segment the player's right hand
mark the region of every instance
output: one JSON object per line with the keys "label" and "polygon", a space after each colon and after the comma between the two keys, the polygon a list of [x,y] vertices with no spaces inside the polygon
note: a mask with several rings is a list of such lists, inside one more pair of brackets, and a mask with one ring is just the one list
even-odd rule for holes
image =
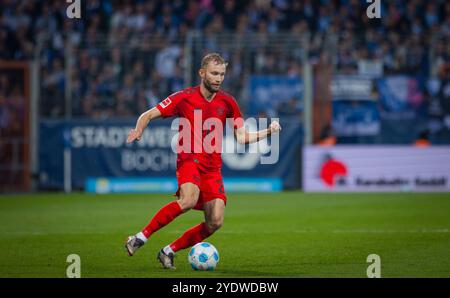
{"label": "player's right hand", "polygon": [[142,135],[142,131],[139,131],[135,129],[131,129],[128,134],[128,136],[126,142],[129,143],[130,143],[136,140],[139,141],[141,140]]}

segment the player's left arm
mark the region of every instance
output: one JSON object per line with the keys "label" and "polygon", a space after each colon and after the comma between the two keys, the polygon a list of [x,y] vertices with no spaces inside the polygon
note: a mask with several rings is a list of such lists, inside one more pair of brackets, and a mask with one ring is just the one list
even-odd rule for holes
{"label": "player's left arm", "polygon": [[246,130],[242,116],[242,114],[236,101],[233,97],[229,101],[230,109],[228,117],[232,118],[233,122],[234,136],[238,143],[243,144],[247,144],[257,142],[262,139],[266,138],[272,134],[277,133],[281,130],[281,126],[277,121],[273,121],[267,129],[260,130],[255,132],[250,132]]}
{"label": "player's left arm", "polygon": [[281,130],[281,126],[277,121],[273,121],[267,129],[260,130],[255,132],[250,132],[246,130],[245,126],[241,126],[240,128],[235,129],[235,137],[238,143],[243,144],[247,144],[257,142],[262,139],[266,138],[272,134],[277,133]]}

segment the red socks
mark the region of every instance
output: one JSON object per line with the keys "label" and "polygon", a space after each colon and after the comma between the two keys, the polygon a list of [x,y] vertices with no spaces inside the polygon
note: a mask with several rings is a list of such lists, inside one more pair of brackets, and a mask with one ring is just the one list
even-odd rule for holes
{"label": "red socks", "polygon": [[175,252],[179,251],[179,250],[187,248],[196,244],[200,242],[208,237],[212,234],[208,229],[205,223],[203,222],[193,227],[188,230],[179,238],[172,243],[170,244],[170,248]]}
{"label": "red socks", "polygon": [[177,201],[174,201],[162,207],[155,215],[146,227],[142,231],[142,232],[146,238],[172,221],[179,215],[183,212],[180,206]]}
{"label": "red socks", "polygon": [[[177,201],[174,201],[162,207],[155,215],[146,227],[142,230],[142,234],[147,238],[152,234],[160,229],[175,219],[179,215],[183,212],[180,206]],[[208,237],[212,234],[208,229],[204,222],[193,227],[188,230],[179,238],[170,244],[170,248],[175,252],[180,250],[194,245],[200,242]]]}

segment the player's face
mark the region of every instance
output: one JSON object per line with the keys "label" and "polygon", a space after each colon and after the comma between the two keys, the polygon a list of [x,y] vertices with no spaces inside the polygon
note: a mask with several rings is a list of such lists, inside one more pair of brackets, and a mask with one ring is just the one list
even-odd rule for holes
{"label": "player's face", "polygon": [[200,71],[200,75],[202,79],[202,82],[205,88],[209,91],[213,93],[218,92],[223,81],[225,76],[226,68],[225,64],[218,64],[213,61],[209,63],[205,69],[201,69]]}

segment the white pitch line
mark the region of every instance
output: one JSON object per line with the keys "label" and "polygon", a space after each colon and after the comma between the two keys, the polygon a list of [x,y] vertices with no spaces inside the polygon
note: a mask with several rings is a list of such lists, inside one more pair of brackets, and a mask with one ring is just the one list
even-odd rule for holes
{"label": "white pitch line", "polygon": [[[438,229],[422,229],[400,230],[374,229],[345,229],[323,230],[314,230],[310,229],[298,230],[290,230],[289,233],[296,234],[324,234],[328,233],[335,234],[446,234],[450,233],[450,228],[440,228]],[[59,231],[38,232],[40,231],[6,231],[0,232],[0,236],[17,235],[24,235],[35,236],[57,234],[71,235],[82,234],[112,234],[112,233],[103,231],[95,230],[90,231],[86,230],[80,231],[75,231],[73,230],[69,232]],[[221,234],[255,234],[255,232],[230,230],[217,231]],[[186,230],[180,230],[164,231],[164,229],[157,232],[159,233],[179,234],[179,235],[183,234]],[[265,234],[269,235],[274,234],[279,234],[281,231],[258,231],[257,234]]]}
{"label": "white pitch line", "polygon": [[[365,234],[388,234],[405,233],[412,234],[435,233],[444,233],[442,234],[450,233],[450,229],[444,228],[440,229],[425,229],[403,230],[397,230],[365,229],[346,229],[324,230],[290,230],[289,233],[299,234],[322,233],[342,234],[346,233]],[[217,233],[230,234],[254,234],[254,232],[244,231],[238,231],[229,230],[225,231],[220,231]],[[258,234],[275,234],[279,233],[279,231],[259,231]],[[185,232],[184,230],[176,230],[168,232],[174,234],[181,234]]]}
{"label": "white pitch line", "polygon": [[413,234],[430,233],[449,233],[450,229],[424,229],[402,230],[376,230],[378,229],[370,230],[371,229],[351,230],[352,229],[347,230],[343,229],[344,230],[333,230],[332,233],[357,233],[368,234],[372,233],[377,234],[400,233],[409,233]]}

